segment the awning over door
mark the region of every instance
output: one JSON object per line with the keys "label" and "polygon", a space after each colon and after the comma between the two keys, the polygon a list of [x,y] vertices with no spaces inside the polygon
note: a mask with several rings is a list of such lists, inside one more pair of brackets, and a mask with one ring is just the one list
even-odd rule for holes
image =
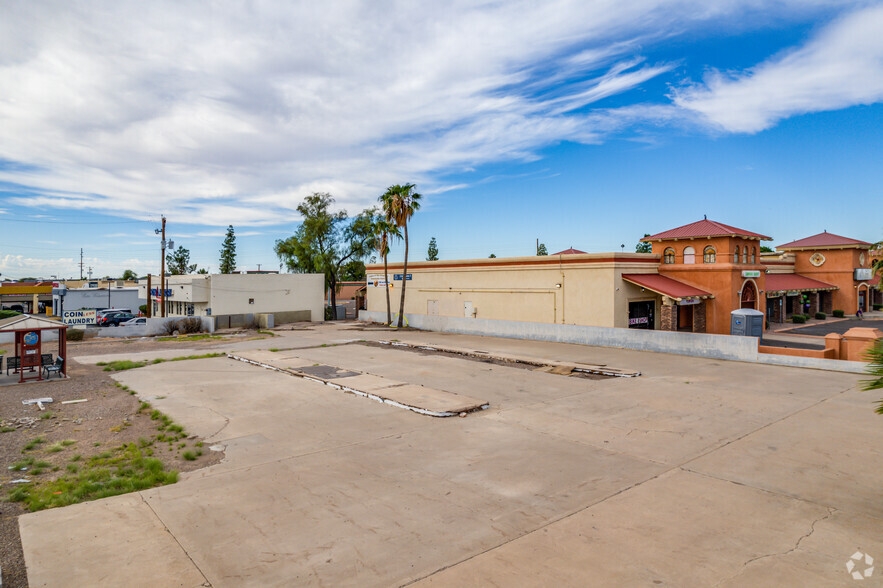
{"label": "awning over door", "polygon": [[697,298],[701,299],[714,298],[712,294],[669,277],[657,274],[623,274],[622,278],[626,281],[661,295],[670,297],[678,301],[686,299]]}
{"label": "awning over door", "polygon": [[786,292],[811,292],[837,290],[837,286],[798,274],[767,274],[765,280],[767,296],[780,294]]}

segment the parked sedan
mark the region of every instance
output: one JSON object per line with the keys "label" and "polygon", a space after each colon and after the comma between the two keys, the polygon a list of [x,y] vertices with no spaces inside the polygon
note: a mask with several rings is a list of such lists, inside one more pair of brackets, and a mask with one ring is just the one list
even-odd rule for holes
{"label": "parked sedan", "polygon": [[134,314],[121,312],[111,313],[106,314],[97,320],[98,327],[118,326],[123,322],[136,318]]}
{"label": "parked sedan", "polygon": [[146,317],[138,317],[123,322],[118,326],[141,326],[146,325]]}

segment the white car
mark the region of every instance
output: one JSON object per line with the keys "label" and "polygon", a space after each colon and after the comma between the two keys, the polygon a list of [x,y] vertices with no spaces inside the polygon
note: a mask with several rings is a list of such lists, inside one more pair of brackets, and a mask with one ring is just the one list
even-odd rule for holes
{"label": "white car", "polygon": [[146,317],[137,317],[121,323],[120,322],[120,326],[131,326],[146,325]]}

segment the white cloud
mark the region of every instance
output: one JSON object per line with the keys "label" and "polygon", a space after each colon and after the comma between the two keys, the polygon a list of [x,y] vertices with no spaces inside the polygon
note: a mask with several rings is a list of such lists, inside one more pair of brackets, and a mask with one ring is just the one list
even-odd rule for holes
{"label": "white cloud", "polygon": [[[0,272],[3,280],[8,279],[19,279],[23,277],[36,277],[49,279],[52,275],[56,275],[59,279],[66,278],[79,277],[79,258],[64,257],[52,258],[43,258],[8,254],[0,256]],[[133,258],[121,259],[117,260],[104,258],[94,258],[84,258],[84,264],[87,268],[91,266],[102,275],[120,276],[127,269],[131,269],[140,275],[152,271],[156,271],[156,262]],[[99,274],[93,274],[94,278]]]}
{"label": "white cloud", "polygon": [[432,3],[264,2],[210,6],[203,3],[114,1],[82,4],[46,1],[5,4],[0,26],[0,159],[17,163],[0,167],[0,179],[34,188],[40,195],[8,199],[11,204],[118,213],[144,219],[162,213],[213,226],[272,224],[297,220],[296,205],[311,191],[330,191],[341,206],[356,209],[372,203],[388,184],[412,181],[426,194],[444,192],[439,173],[470,168],[489,161],[535,158],[538,149],[562,140],[592,143],[644,116],[659,116],[657,109],[593,112],[592,103],[633,88],[671,69],[671,63],[643,64],[639,47],[693,28],[744,26],[761,12],[766,19],[787,18],[846,3],[833,0],[622,0],[614,3],[564,0],[481,3],[453,0]]}
{"label": "white cloud", "polygon": [[689,86],[674,92],[674,104],[697,114],[710,125],[728,132],[754,133],[771,127],[779,120],[793,115],[838,109],[854,105],[869,104],[883,100],[883,5],[877,5],[854,12],[828,26],[802,47],[773,58],[744,73],[730,74],[714,71],[707,76],[703,84]]}

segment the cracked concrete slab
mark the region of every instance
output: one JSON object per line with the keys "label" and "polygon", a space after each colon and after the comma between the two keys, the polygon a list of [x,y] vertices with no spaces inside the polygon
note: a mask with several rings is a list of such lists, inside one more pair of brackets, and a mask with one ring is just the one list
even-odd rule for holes
{"label": "cracked concrete slab", "polygon": [[[471,586],[504,585],[535,586],[564,585],[619,586],[653,585],[672,586],[801,586],[838,584],[837,580],[852,581],[841,569],[858,542],[873,551],[883,550],[879,533],[872,535],[870,520],[863,521],[862,530],[841,541],[828,529],[837,523],[826,523],[827,540],[819,538],[811,546],[818,556],[807,570],[799,567],[795,551],[808,548],[805,543],[821,520],[827,522],[833,509],[680,470],[674,470],[528,535],[423,579],[419,586]],[[781,583],[781,566],[787,564],[791,577]],[[746,571],[756,582],[745,582]],[[775,569],[775,574],[767,575],[764,571]]]}
{"label": "cracked concrete slab", "polygon": [[25,552],[29,586],[33,587],[114,585],[151,588],[157,586],[203,587],[206,579],[150,507],[138,493],[46,511],[20,518],[20,530],[23,544],[28,546]]}
{"label": "cracked concrete slab", "polygon": [[[367,374],[341,379],[378,387],[389,381],[489,399],[492,407],[463,419],[435,419],[345,394],[326,385],[225,358],[166,363],[114,375],[178,422],[226,447],[225,462],[182,476],[180,483],[140,493],[184,553],[214,586],[309,584],[380,586],[426,583],[441,585],[719,585],[724,586],[853,585],[843,565],[859,547],[881,558],[879,488],[882,481],[879,417],[872,412],[873,395],[854,391],[860,376],[563,344],[401,331],[395,336],[407,342],[611,365],[643,372],[641,377],[598,380],[571,378],[469,360],[370,346],[320,347],[344,339],[346,328],[318,324],[313,332],[265,342],[264,346],[316,345],[290,352],[282,359],[335,366]],[[78,526],[100,529],[108,538],[99,551],[76,550],[76,565],[101,572],[82,584],[127,585],[130,570],[122,566],[106,571],[105,561],[127,561],[131,529],[114,524],[114,499],[22,516],[39,532],[25,534],[25,556],[59,544],[58,536]],[[39,577],[65,583],[71,559],[62,552],[39,560]],[[177,559],[148,541],[138,557]],[[359,333],[359,338],[389,338],[389,330]]]}

